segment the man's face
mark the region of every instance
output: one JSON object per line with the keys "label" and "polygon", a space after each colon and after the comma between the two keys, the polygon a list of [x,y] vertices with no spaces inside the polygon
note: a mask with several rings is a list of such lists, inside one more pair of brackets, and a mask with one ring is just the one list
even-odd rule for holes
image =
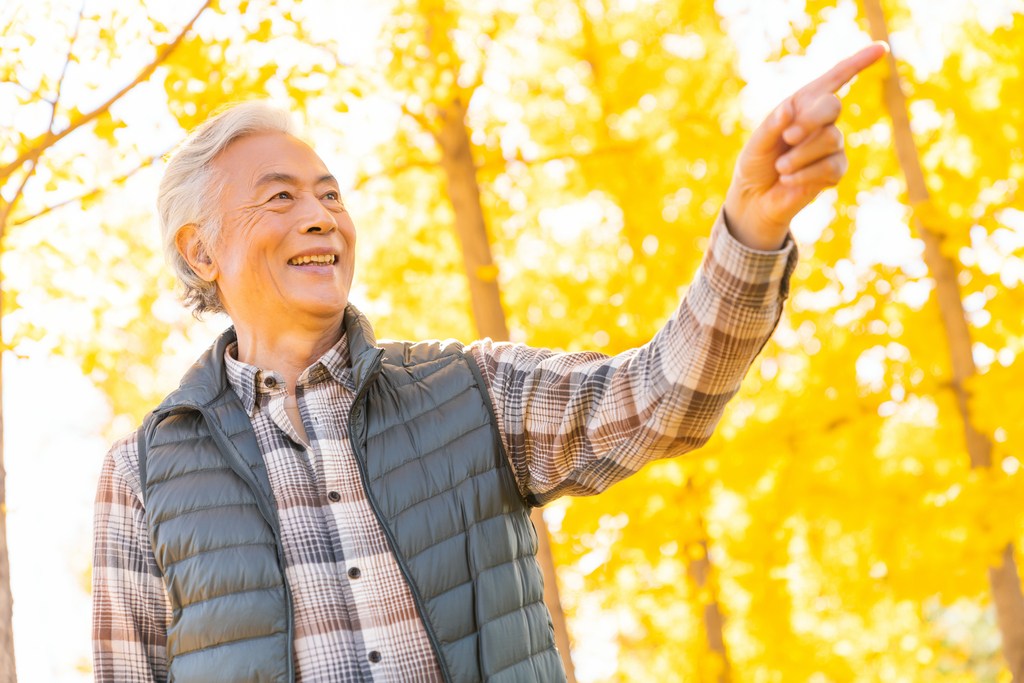
{"label": "man's face", "polygon": [[223,228],[211,254],[221,300],[236,324],[288,326],[292,324],[332,322],[344,313],[353,277],[355,236],[354,224],[343,204],[337,182],[313,150],[298,139],[282,133],[268,133],[235,139],[215,160],[212,169],[224,185],[219,199]]}

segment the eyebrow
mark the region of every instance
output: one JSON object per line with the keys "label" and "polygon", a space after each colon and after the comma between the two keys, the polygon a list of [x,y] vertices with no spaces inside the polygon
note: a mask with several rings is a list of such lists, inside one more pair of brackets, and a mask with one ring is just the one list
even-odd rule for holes
{"label": "eyebrow", "polygon": [[[272,172],[264,175],[255,183],[254,187],[257,188],[270,184],[278,182],[295,186],[299,184],[298,179],[294,176],[288,174],[276,172]],[[316,185],[322,184],[326,182],[332,182],[336,185],[339,185],[336,179],[331,173],[318,178],[315,182]]]}

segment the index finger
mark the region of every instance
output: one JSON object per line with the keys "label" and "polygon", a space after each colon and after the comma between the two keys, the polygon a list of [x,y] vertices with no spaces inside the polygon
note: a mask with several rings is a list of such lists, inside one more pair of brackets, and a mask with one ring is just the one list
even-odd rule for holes
{"label": "index finger", "polygon": [[835,93],[860,72],[875,62],[889,51],[888,45],[882,41],[877,41],[840,62],[827,72],[801,89],[801,92],[811,91]]}

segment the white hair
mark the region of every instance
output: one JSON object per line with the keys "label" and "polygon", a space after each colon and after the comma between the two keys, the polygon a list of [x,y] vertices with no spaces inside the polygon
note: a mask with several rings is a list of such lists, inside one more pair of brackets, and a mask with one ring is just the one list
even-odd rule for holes
{"label": "white hair", "polygon": [[166,167],[159,188],[157,203],[160,227],[165,257],[182,288],[182,299],[196,317],[225,310],[218,294],[216,283],[207,281],[198,276],[178,250],[176,241],[179,230],[188,225],[196,226],[204,245],[211,245],[219,236],[221,217],[218,212],[218,202],[221,179],[213,177],[212,161],[233,141],[246,136],[269,132],[293,133],[294,125],[290,115],[261,99],[229,106],[219,111],[189,133],[174,153]]}

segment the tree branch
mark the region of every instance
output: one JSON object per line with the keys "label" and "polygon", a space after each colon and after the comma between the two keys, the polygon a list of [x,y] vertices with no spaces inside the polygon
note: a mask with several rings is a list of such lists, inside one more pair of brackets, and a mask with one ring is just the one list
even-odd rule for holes
{"label": "tree branch", "polygon": [[14,195],[10,201],[6,203],[0,211],[0,239],[3,238],[6,232],[6,222],[15,205],[21,196],[28,180],[34,173],[38,167],[38,163],[33,163],[31,167],[26,173]]}
{"label": "tree branch", "polygon": [[401,105],[402,112],[412,118],[428,133],[435,134],[427,118],[422,114],[413,113],[404,102]]}
{"label": "tree branch", "polygon": [[410,162],[387,169],[380,172],[368,175],[363,177],[354,185],[353,190],[360,190],[366,183],[379,178],[396,175],[413,168],[434,168],[440,165],[436,162],[425,161]]}
{"label": "tree branch", "polygon": [[484,163],[477,170],[492,170],[500,164],[504,166],[513,161],[517,161],[529,166],[547,163],[545,162],[566,158],[571,158],[577,161],[595,157],[631,152],[635,151],[639,143],[634,140],[617,144],[610,144],[602,147],[598,147],[588,152],[583,153],[576,151],[562,153],[556,152],[530,160],[524,159],[521,150],[517,150],[516,156],[510,159],[503,158],[499,161]]}
{"label": "tree branch", "polygon": [[54,98],[51,104],[52,110],[50,127],[47,129],[52,132],[53,121],[55,120],[57,108],[59,103],[63,84],[73,53],[73,48],[78,36],[85,7],[85,1],[83,0],[82,5],[77,17],[75,27],[70,39],[66,58],[56,85]]}
{"label": "tree branch", "polygon": [[[572,158],[577,161],[591,157],[610,155],[632,151],[636,149],[636,143],[628,142],[623,144],[605,146],[586,153],[581,153],[574,151],[570,153],[556,153],[531,160],[524,159],[520,153],[512,159],[501,159],[500,163],[504,165],[512,161],[519,161],[528,166],[546,163],[548,161],[566,158]],[[368,183],[380,178],[397,175],[413,168],[436,168],[440,166],[439,162],[421,160],[406,163],[364,176],[355,183],[352,190],[360,190]],[[482,164],[477,170],[494,170],[499,162]],[[32,219],[29,218],[14,224],[18,225]]]}
{"label": "tree branch", "polygon": [[[78,15],[75,26],[70,39],[66,58],[60,75],[55,86],[53,100],[51,101],[41,98],[51,105],[51,114],[47,129],[47,134],[52,136],[63,84],[73,52],[74,45],[78,35],[85,6],[84,1]],[[15,200],[11,202],[0,223],[6,225],[6,220]],[[37,164],[38,156],[33,161],[33,171]],[[24,179],[27,181],[28,176]]]}
{"label": "tree branch", "polygon": [[19,226],[29,222],[58,209],[78,201],[84,200],[97,195],[106,190],[109,186],[118,184],[126,180],[164,156],[172,150],[152,156],[145,160],[132,170],[107,182],[104,186],[97,186],[89,191],[68,199],[46,207],[37,213],[20,219],[12,223],[11,227]]}
{"label": "tree branch", "polygon": [[10,29],[14,26],[17,16],[23,7],[23,5],[16,5],[14,11],[11,16],[10,21],[5,24],[0,32],[0,38],[5,37]]}
{"label": "tree branch", "polygon": [[481,54],[480,65],[473,82],[468,88],[459,88],[461,96],[468,94],[465,98],[468,109],[468,102],[475,90],[483,85],[483,77],[487,67],[488,60],[490,56],[490,46],[494,41],[499,29],[499,23],[497,17],[497,12],[491,18],[493,24],[490,30],[486,31],[485,34],[489,39],[487,45],[481,49]]}
{"label": "tree branch", "polygon": [[104,113],[117,101],[136,86],[149,78],[158,66],[164,62],[183,40],[185,36],[201,13],[212,4],[213,0],[207,0],[174,40],[159,51],[155,59],[139,73],[133,81],[95,109],[85,114],[80,117],[59,134],[55,134],[49,131],[38,144],[22,153],[18,158],[0,169],[0,184],[27,161],[36,162],[43,153],[54,144],[79,128],[92,121]]}

